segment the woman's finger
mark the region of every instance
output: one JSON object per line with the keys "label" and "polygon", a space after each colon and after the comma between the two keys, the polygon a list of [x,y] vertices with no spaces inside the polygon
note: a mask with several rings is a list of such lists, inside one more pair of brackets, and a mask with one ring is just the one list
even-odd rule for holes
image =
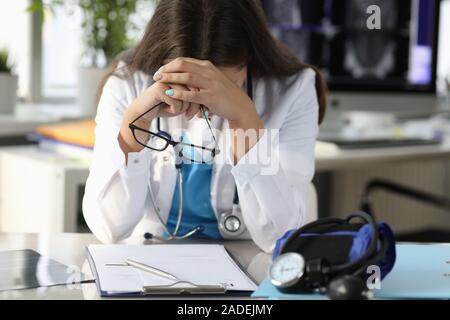
{"label": "woman's finger", "polygon": [[206,103],[205,95],[201,90],[199,91],[182,91],[171,89],[173,90],[169,90],[165,93],[167,94],[173,99],[184,101],[201,105]]}
{"label": "woman's finger", "polygon": [[155,82],[159,74],[164,73],[190,73],[203,74],[205,71],[205,66],[207,65],[199,60],[188,58],[178,58],[173,60],[167,64],[161,67],[155,74]]}
{"label": "woman's finger", "polygon": [[[192,120],[193,117],[197,114],[200,109],[200,105],[195,103],[191,103],[189,110],[186,113],[186,118],[188,121]],[[198,88],[190,87],[188,87],[189,91],[193,91],[198,92],[199,90]]]}
{"label": "woman's finger", "polygon": [[[171,89],[179,91],[189,91],[190,89],[184,86],[179,85],[175,84],[170,84],[170,89]],[[182,101],[182,107],[180,111],[179,110],[179,114],[182,114],[186,112],[190,106],[191,103],[187,101]]]}
{"label": "woman's finger", "polygon": [[186,61],[187,62],[188,62],[202,66],[205,66],[211,64],[212,66],[212,63],[210,61],[206,60],[202,60],[189,57],[182,57],[181,59]]}
{"label": "woman's finger", "polygon": [[192,73],[160,73],[158,82],[169,84],[175,84],[182,85],[188,87],[194,87],[198,88],[203,89],[207,88],[210,82],[205,78],[201,75]]}
{"label": "woman's finger", "polygon": [[162,102],[164,102],[167,106],[163,108],[162,107],[162,111],[169,113],[173,115],[179,114],[183,107],[183,101],[177,99],[173,97],[169,94],[171,90],[173,91],[175,89],[171,89],[168,87],[166,88],[169,88],[164,91],[163,89],[159,94],[158,99]]}

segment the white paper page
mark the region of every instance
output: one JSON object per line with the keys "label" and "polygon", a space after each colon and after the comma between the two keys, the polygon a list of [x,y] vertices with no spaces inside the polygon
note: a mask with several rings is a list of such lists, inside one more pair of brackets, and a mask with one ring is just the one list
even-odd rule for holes
{"label": "white paper page", "polygon": [[228,290],[237,291],[254,291],[257,287],[236,264],[222,245],[145,245],[139,246],[117,245],[97,245],[89,246],[88,249],[94,261],[99,279],[101,290],[109,292],[140,292],[143,286],[160,285],[168,285],[175,282],[128,266],[107,266],[107,264],[124,264],[126,259],[132,259],[145,264],[165,271],[175,276],[181,280],[186,280],[201,285],[210,285],[227,284]]}

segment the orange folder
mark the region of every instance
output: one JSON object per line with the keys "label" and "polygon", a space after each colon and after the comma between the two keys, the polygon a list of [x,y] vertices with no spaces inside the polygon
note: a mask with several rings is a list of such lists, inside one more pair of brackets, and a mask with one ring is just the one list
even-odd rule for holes
{"label": "orange folder", "polygon": [[95,136],[94,132],[95,130],[95,120],[83,120],[81,121],[77,121],[46,125],[40,126],[36,129],[36,133],[40,135],[45,138],[55,140],[64,143],[72,144],[90,148],[94,148]]}

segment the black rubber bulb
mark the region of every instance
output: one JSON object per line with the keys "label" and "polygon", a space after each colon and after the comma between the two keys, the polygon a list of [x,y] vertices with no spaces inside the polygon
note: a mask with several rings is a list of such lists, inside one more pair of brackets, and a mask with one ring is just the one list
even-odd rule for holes
{"label": "black rubber bulb", "polygon": [[328,287],[327,294],[330,299],[335,300],[367,300],[373,297],[372,293],[367,287],[364,281],[360,278],[355,276],[350,276],[348,275],[331,281]]}

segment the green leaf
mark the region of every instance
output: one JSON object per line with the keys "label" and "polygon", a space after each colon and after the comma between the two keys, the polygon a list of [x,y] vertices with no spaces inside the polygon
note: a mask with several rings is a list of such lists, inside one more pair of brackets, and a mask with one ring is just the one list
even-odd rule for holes
{"label": "green leaf", "polygon": [[11,68],[8,62],[9,54],[7,50],[6,49],[2,49],[1,51],[0,49],[0,72],[12,73],[11,72]]}
{"label": "green leaf", "polygon": [[42,0],[33,0],[29,6],[26,9],[27,12],[38,12],[43,11],[43,4]]}

